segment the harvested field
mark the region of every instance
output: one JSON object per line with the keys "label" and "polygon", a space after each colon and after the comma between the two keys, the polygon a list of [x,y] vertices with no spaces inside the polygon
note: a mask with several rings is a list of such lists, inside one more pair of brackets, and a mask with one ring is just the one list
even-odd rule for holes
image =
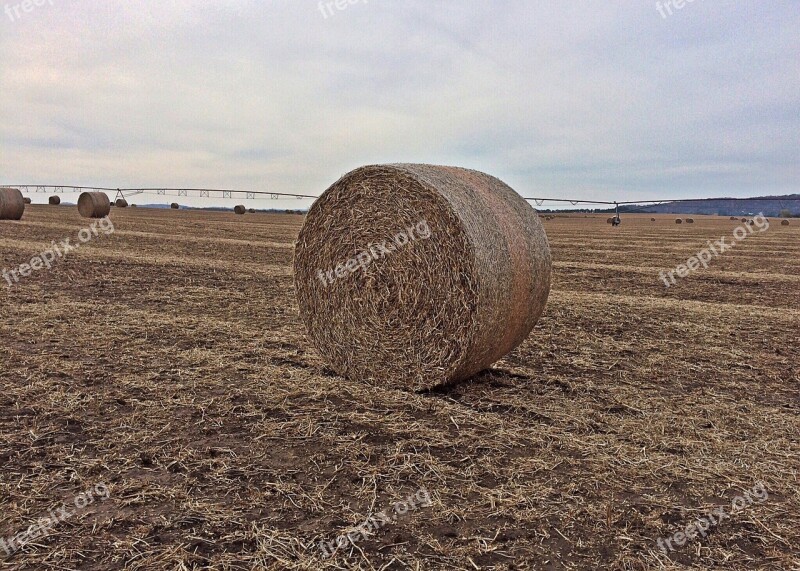
{"label": "harvested field", "polygon": [[[622,215],[622,226],[610,229],[603,216],[560,216],[546,225],[554,260],[553,287],[546,310],[531,336],[507,358],[467,382],[423,392],[351,382],[335,375],[307,341],[293,293],[292,254],[303,216],[257,214],[250,216],[137,208],[112,211],[115,233],[97,238],[10,288],[2,280],[0,344],[0,538],[10,538],[85,490],[104,483],[109,493],[7,558],[0,546],[0,569],[162,570],[304,569],[467,570],[576,569],[797,569],[800,561],[800,227],[772,224],[767,232],[753,234],[669,289],[657,275],[684,262],[711,241],[730,236],[739,224],[726,218],[695,217],[695,224],[676,226],[674,216]],[[0,222],[0,268],[17,268],[57,241],[76,236],[88,223],[74,209],[32,205],[20,222]],[[424,488],[432,498],[325,560],[317,543],[331,541]],[[706,533],[665,554],[657,544],[718,507],[730,514]],[[731,514],[731,501],[762,481],[769,497]]]}

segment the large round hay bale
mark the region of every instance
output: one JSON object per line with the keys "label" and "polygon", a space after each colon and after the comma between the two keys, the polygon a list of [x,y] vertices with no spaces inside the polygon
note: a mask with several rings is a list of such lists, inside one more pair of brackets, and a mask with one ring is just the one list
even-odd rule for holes
{"label": "large round hay bale", "polygon": [[789,220],[784,220],[780,223],[784,226],[789,226],[790,224]]}
{"label": "large round hay bale", "polygon": [[337,373],[358,380],[372,380],[417,390],[468,378],[508,354],[527,337],[544,310],[550,289],[552,260],[546,234],[536,211],[508,186],[490,175],[460,168],[409,164],[365,166],[346,175],[327,190],[311,207],[299,236],[295,254],[295,284],[300,312],[312,342]]}
{"label": "large round hay bale", "polygon": [[79,196],[78,203],[78,210],[81,216],[85,218],[102,218],[109,215],[111,208],[111,203],[107,195],[101,192],[84,192]]}
{"label": "large round hay bale", "polygon": [[177,203],[172,203],[170,206],[171,209],[176,209],[176,210],[180,208],[179,204]]}
{"label": "large round hay bale", "polygon": [[126,199],[122,198],[118,198],[120,199],[116,199],[115,204],[116,207],[120,208],[124,208],[128,207],[128,203]]}
{"label": "large round hay bale", "polygon": [[59,196],[55,195],[51,195],[53,196],[50,196],[48,201],[50,205],[60,205],[61,200]]}
{"label": "large round hay bale", "polygon": [[240,215],[244,215],[247,211],[246,207],[243,205],[236,205],[234,209],[235,214]]}
{"label": "large round hay bale", "polygon": [[26,203],[22,194],[17,188],[0,188],[0,220],[12,220],[17,221],[21,219],[24,213]]}
{"label": "large round hay bale", "polygon": [[683,222],[684,221],[680,218],[679,218],[677,219],[676,220],[676,224],[682,224]]}

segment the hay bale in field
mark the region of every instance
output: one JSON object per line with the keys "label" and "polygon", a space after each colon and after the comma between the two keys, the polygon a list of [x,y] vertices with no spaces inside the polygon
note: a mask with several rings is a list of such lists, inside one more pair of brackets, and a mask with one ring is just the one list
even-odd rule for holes
{"label": "hay bale in field", "polygon": [[732,221],[734,221],[738,219],[734,216],[731,216],[730,219]]}
{"label": "hay bale in field", "polygon": [[28,197],[24,197],[24,203],[27,205],[32,203],[32,200]]}
{"label": "hay bale in field", "polygon": [[747,219],[746,218],[742,218],[741,221],[742,223],[746,223],[747,221]]}
{"label": "hay bale in field", "polygon": [[680,218],[679,218],[677,219],[676,220],[676,224],[682,224],[683,222],[684,221]]}
{"label": "hay bale in field", "polygon": [[785,226],[789,226],[790,225],[790,221],[788,220],[783,220],[781,223],[781,225]]}
{"label": "hay bale in field", "polygon": [[101,192],[84,192],[79,196],[78,203],[78,210],[80,215],[84,218],[102,218],[109,215],[111,208],[111,203],[107,195]]}
{"label": "hay bale in field", "polygon": [[59,196],[55,195],[49,197],[48,201],[50,205],[60,205],[61,200]]}
{"label": "hay bale in field", "polygon": [[656,218],[651,218],[651,222],[656,222]]}
{"label": "hay bale in field", "polygon": [[689,218],[685,221],[689,224],[693,224],[695,222],[693,218]]}
{"label": "hay bale in field", "polygon": [[607,219],[607,223],[609,224],[613,224],[614,219],[615,218],[611,217]]}
{"label": "hay bale in field", "polygon": [[24,213],[26,202],[21,192],[15,188],[0,188],[0,220],[12,220],[17,221],[21,219]]}
{"label": "hay bale in field", "polygon": [[249,210],[248,208],[248,213],[253,214],[257,213],[256,212],[256,209],[252,208],[250,208]]}
{"label": "hay bale in field", "polygon": [[126,199],[122,198],[120,198],[115,201],[115,206],[119,208],[124,208],[128,207],[128,203]]}
{"label": "hay bale in field", "polygon": [[176,210],[180,208],[179,204],[177,203],[172,203],[170,206],[171,209],[176,209]]}
{"label": "hay bale in field", "polygon": [[240,215],[244,215],[247,211],[246,207],[243,205],[236,205],[234,209],[235,214]]}
{"label": "hay bale in field", "polygon": [[479,172],[453,167],[410,164],[365,166],[348,174],[335,183],[311,207],[297,241],[295,256],[295,285],[300,313],[313,343],[338,374],[360,380],[374,380],[417,390],[469,378],[509,353],[526,338],[542,314],[550,291],[552,262],[548,241],[542,224],[534,209],[501,180]]}

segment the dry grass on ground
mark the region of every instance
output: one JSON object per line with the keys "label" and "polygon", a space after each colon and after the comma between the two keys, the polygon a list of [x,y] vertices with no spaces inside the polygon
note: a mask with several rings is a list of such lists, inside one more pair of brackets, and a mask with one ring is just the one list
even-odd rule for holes
{"label": "dry grass on ground", "polygon": [[[712,239],[730,235],[739,222],[697,217],[695,225],[676,225],[673,217],[623,217],[622,228],[611,228],[602,216],[547,220],[555,261],[554,287],[547,310],[532,336],[508,358],[467,383],[422,394],[350,382],[332,374],[306,341],[292,294],[291,246],[303,220],[298,216],[213,214],[139,209],[111,212],[118,231],[87,244],[49,271],[39,272],[10,290],[0,281],[0,538],[8,538],[92,485],[107,483],[111,497],[86,508],[9,558],[0,549],[0,569],[164,570],[301,569],[800,569],[800,227],[773,225],[668,290],[657,271],[676,267]],[[0,222],[0,268],[22,264],[53,241],[73,236],[85,225],[73,208],[29,206],[22,223]],[[325,561],[314,543],[331,540],[422,487],[428,489],[434,504],[409,513]],[[723,506],[762,480],[770,495],[667,556],[656,545],[714,507]]]}

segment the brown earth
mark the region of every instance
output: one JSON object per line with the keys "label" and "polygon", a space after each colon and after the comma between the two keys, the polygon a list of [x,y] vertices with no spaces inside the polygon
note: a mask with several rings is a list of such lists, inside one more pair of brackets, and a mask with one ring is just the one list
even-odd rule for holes
{"label": "brown earth", "polygon": [[[675,225],[673,216],[624,216],[621,228],[607,226],[606,217],[560,216],[545,222],[555,259],[553,292],[544,316],[527,342],[492,369],[467,382],[421,394],[351,382],[334,375],[307,342],[294,303],[291,269],[292,245],[303,217],[139,209],[112,212],[116,233],[98,236],[65,258],[10,287],[0,280],[0,537],[6,541],[64,503],[75,513],[9,557],[0,546],[0,569],[160,570],[315,569],[798,569],[800,559],[800,227],[773,224],[668,289],[657,274],[682,264],[710,241],[729,236],[741,222],[697,216],[695,225]],[[0,222],[0,268],[14,269],[57,240],[76,237],[87,224],[72,207],[28,206],[23,222]],[[325,559],[317,546],[350,530],[424,487],[433,499]],[[667,555],[657,545],[716,507],[731,516]],[[769,497],[732,514],[731,501],[763,481]],[[72,500],[84,490],[106,483],[110,496],[78,511]]]}

